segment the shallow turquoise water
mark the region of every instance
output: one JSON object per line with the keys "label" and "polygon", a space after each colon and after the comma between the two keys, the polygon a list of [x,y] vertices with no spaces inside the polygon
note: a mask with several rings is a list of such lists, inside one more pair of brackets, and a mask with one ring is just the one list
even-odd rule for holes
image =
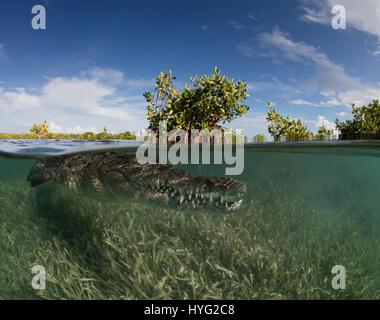
{"label": "shallow turquoise water", "polygon": [[[245,182],[248,190],[241,209],[232,213],[217,213],[207,210],[189,211],[189,216],[195,215],[195,219],[219,219],[227,219],[229,228],[236,230],[243,227],[245,217],[258,220],[257,224],[245,230],[250,240],[257,236],[253,230],[261,230],[263,235],[258,240],[265,246],[265,241],[274,241],[276,247],[288,253],[278,253],[278,264],[283,263],[282,274],[301,265],[317,271],[311,286],[322,287],[320,295],[308,289],[302,274],[286,277],[269,273],[264,277],[280,277],[282,284],[262,284],[267,282],[260,282],[261,288],[253,287],[246,296],[230,296],[227,288],[220,297],[239,298],[269,298],[255,293],[265,289],[284,298],[329,298],[330,292],[332,298],[378,298],[380,290],[380,272],[374,272],[380,265],[380,251],[377,245],[380,238],[380,142],[369,142],[268,144],[260,145],[246,145],[244,155],[244,173],[234,178]],[[0,298],[30,298],[73,297],[58,290],[41,292],[28,291],[29,283],[24,283],[31,275],[23,269],[26,274],[15,275],[5,282],[1,282],[1,278],[9,277],[9,270],[25,259],[30,265],[33,260],[27,251],[39,250],[31,244],[25,248],[29,238],[28,229],[33,240],[56,241],[55,237],[46,239],[46,230],[39,229],[39,225],[34,218],[37,213],[38,219],[53,215],[54,219],[52,229],[61,229],[59,217],[53,211],[58,212],[59,192],[52,194],[52,189],[65,190],[54,183],[32,189],[25,180],[36,158],[84,150],[105,150],[118,148],[134,151],[137,144],[91,142],[86,145],[76,141],[21,141],[1,141],[0,148],[4,155],[0,159],[0,181],[2,189],[0,215],[1,239],[0,258],[15,261],[0,268],[0,287],[5,293]],[[345,265],[348,274],[347,289],[341,293],[331,288],[331,268],[335,265]],[[180,165],[184,170],[204,176],[223,176],[226,165]],[[134,210],[145,218],[155,212],[163,215],[168,208],[139,202],[132,204],[125,204],[125,208],[134,214]],[[302,283],[302,291],[290,293],[285,290],[296,283]],[[19,228],[24,228],[25,243],[21,235],[12,240],[11,233]],[[244,277],[250,265],[245,270],[234,266],[237,277]],[[97,275],[105,281],[114,276],[103,270]],[[174,228],[168,221],[167,234],[177,239]],[[96,288],[105,294],[100,298],[116,298],[106,289]],[[71,217],[62,224],[62,228],[74,223],[76,218]],[[283,261],[283,254],[295,257],[293,263]],[[175,298],[184,299],[187,294],[184,288]],[[173,214],[183,214],[182,208],[171,208]],[[92,241],[83,234],[79,240],[88,244]],[[187,243],[181,244],[191,251],[196,249]],[[65,283],[54,283],[54,287],[65,288]],[[13,290],[8,287],[12,281],[18,283]],[[23,227],[23,213],[29,225]],[[242,241],[242,245],[252,246],[252,242]],[[69,193],[62,196],[65,201],[71,197]],[[55,264],[54,255],[49,258],[50,263]],[[198,256],[199,264],[207,257]],[[101,218],[97,223],[97,228],[102,226]],[[128,227],[119,222],[121,230]],[[202,250],[202,241],[196,247]],[[82,299],[90,298],[84,292]],[[10,247],[17,248],[10,254]],[[242,292],[246,285],[241,282]],[[133,291],[133,282],[129,289]],[[210,244],[204,242],[205,248]],[[234,267],[225,265],[226,269]],[[210,283],[217,280],[209,279]],[[53,220],[47,220],[51,225]],[[192,267],[185,265],[184,269]]]}

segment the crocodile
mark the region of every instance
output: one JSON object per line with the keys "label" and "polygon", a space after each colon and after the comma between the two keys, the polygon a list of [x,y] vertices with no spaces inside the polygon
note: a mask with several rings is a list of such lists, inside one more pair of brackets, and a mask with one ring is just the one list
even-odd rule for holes
{"label": "crocodile", "polygon": [[32,168],[27,178],[33,188],[49,180],[55,181],[64,185],[72,190],[82,192],[86,195],[104,199],[118,200],[125,201],[129,198],[133,198],[145,201],[156,201],[166,204],[170,203],[176,206],[187,206],[195,208],[208,207],[230,211],[238,209],[241,205],[247,189],[245,183],[229,177],[206,177],[192,174],[168,164],[138,164],[135,153],[123,151],[109,151],[102,152],[65,155],[39,159]]}

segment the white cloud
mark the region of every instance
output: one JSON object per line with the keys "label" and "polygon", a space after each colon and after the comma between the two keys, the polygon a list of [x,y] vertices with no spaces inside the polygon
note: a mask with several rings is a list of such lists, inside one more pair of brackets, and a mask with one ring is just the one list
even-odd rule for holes
{"label": "white cloud", "polygon": [[282,32],[279,28],[275,28],[271,33],[264,33],[259,36],[262,45],[278,50],[282,56],[291,60],[298,61],[308,64],[312,63],[317,73],[308,81],[304,82],[303,85],[307,90],[320,92],[324,96],[330,97],[329,101],[321,101],[320,106],[334,106],[343,105],[351,108],[352,103],[361,105],[369,103],[371,100],[380,98],[380,84],[368,84],[364,83],[358,78],[352,76],[347,73],[343,66],[337,64],[330,60],[325,53],[314,47],[302,42],[296,42],[290,39],[289,35]]}
{"label": "white cloud", "polygon": [[86,132],[90,132],[97,133],[100,131],[94,127],[88,127],[84,128],[78,125],[74,127],[64,127],[57,125],[56,124],[53,120],[48,123],[49,127],[49,132],[56,133],[67,133],[82,134]]}
{"label": "white cloud", "polygon": [[155,80],[156,79],[127,79],[125,82],[125,84],[131,87],[140,88],[148,88],[154,86]]}
{"label": "white cloud", "polygon": [[325,91],[321,91],[320,93],[322,96],[329,97],[335,96],[337,94],[333,91],[329,90]]}
{"label": "white cloud", "polygon": [[294,100],[290,101],[291,104],[302,105],[310,106],[315,107],[328,107],[341,106],[342,104],[342,102],[337,100],[336,98],[333,98],[326,101],[322,101],[319,103],[314,103],[301,99]]}
{"label": "white cloud", "polygon": [[26,92],[24,88],[16,88],[10,91],[6,91],[2,88],[0,91],[0,111],[17,110],[22,110],[27,108],[32,109],[39,107],[40,101],[39,97],[30,94]]}
{"label": "white cloud", "polygon": [[312,0],[301,0],[302,3],[301,8],[304,12],[305,13],[301,16],[304,21],[323,24],[327,24],[331,23],[332,16],[331,14],[331,10],[332,6],[330,6],[329,0],[322,0],[318,1]]}
{"label": "white cloud", "polygon": [[249,90],[258,91],[272,90],[274,89],[289,93],[290,94],[298,94],[302,93],[302,91],[293,86],[283,82],[276,77],[272,76],[271,76],[266,79],[262,81],[254,82],[248,82],[247,85]]}
{"label": "white cloud", "polygon": [[360,87],[351,89],[341,93],[337,95],[338,100],[344,105],[350,108],[352,104],[359,106],[366,105],[376,99],[379,99],[380,95],[380,86],[378,83],[377,85],[365,87],[365,88]]}
{"label": "white cloud", "polygon": [[52,105],[64,107],[71,109],[83,109],[89,112],[95,107],[99,105],[105,97],[110,96],[115,92],[115,88],[111,88],[98,81],[97,79],[80,79],[75,77],[71,78],[61,78],[57,77],[50,80],[42,89],[42,96],[40,96],[41,102],[46,105]]}
{"label": "white cloud", "polygon": [[321,126],[323,126],[330,130],[333,130],[333,134],[338,136],[339,132],[336,128],[336,126],[334,122],[328,120],[325,116],[319,115],[318,114],[318,118],[316,120],[304,119],[301,118],[302,123],[309,125],[312,127],[314,127],[314,132],[316,133]]}
{"label": "white cloud", "polygon": [[289,102],[292,104],[301,105],[305,105],[318,107],[320,105],[315,103],[314,103],[307,101],[306,101],[302,99],[296,99],[298,100],[293,100]]}
{"label": "white cloud", "polygon": [[138,79],[132,78],[124,79],[124,73],[120,71],[113,69],[103,69],[98,67],[94,67],[90,69],[81,73],[82,77],[87,77],[88,75],[91,79],[99,81],[105,84],[111,85],[115,85],[126,86],[130,88],[149,88],[153,86],[155,82],[155,79]]}
{"label": "white cloud", "polygon": [[347,26],[370,34],[376,37],[380,41],[380,0],[367,0],[363,1],[353,0],[304,0],[302,6],[305,13],[302,17],[305,21],[329,25],[334,15],[331,12],[332,7],[336,5],[343,5],[346,10],[346,20]]}
{"label": "white cloud", "polygon": [[344,71],[342,67],[334,63],[327,57],[325,53],[321,52],[314,47],[302,42],[295,42],[291,40],[289,35],[283,32],[277,27],[270,33],[262,33],[259,37],[262,44],[264,45],[276,47],[277,49],[281,50],[282,55],[284,55],[288,58],[295,61],[301,61],[305,59],[310,60],[316,65],[323,68],[340,72]]}
{"label": "white cloud", "polygon": [[333,130],[335,132],[332,134],[337,135],[339,134],[339,132],[336,128],[336,124],[328,120],[323,116],[319,115],[317,120],[316,123],[316,127],[318,128],[322,126],[329,130]]}
{"label": "white cloud", "polygon": [[347,117],[351,115],[350,113],[344,112],[338,112],[337,115],[339,117]]}
{"label": "white cloud", "polygon": [[91,114],[114,119],[121,120],[131,121],[136,120],[134,116],[124,111],[119,108],[112,108],[99,106],[95,106],[91,113]]}
{"label": "white cloud", "polygon": [[[73,77],[69,78],[59,77],[48,79],[47,83],[36,90],[29,90],[21,88],[0,89],[0,132],[5,128],[24,127],[26,123],[40,122],[45,119],[49,121],[55,131],[60,129],[78,133],[89,128],[96,132],[105,125],[116,131],[135,130],[146,127],[145,108],[146,104],[142,96],[126,96],[120,93],[120,87],[111,84],[109,80],[113,77],[112,83],[119,82],[127,83],[118,71],[97,68],[84,73],[79,77]],[[73,123],[78,124],[73,127]]]}
{"label": "white cloud", "polygon": [[6,57],[5,51],[5,47],[3,43],[2,45],[0,42],[0,60],[4,60]]}
{"label": "white cloud", "polygon": [[235,129],[239,129],[252,128],[259,130],[267,130],[268,124],[266,117],[267,115],[264,113],[255,112],[251,112],[249,117],[239,118],[240,119],[235,119],[232,123]]}
{"label": "white cloud", "polygon": [[238,51],[242,53],[244,56],[248,57],[252,57],[254,55],[254,51],[252,47],[244,45],[237,45],[236,47]]}
{"label": "white cloud", "polygon": [[230,24],[233,28],[237,30],[241,30],[244,29],[244,26],[241,24],[235,21],[229,21],[228,24]]}
{"label": "white cloud", "polygon": [[320,102],[321,107],[322,106],[326,106],[330,107],[335,106],[339,106],[343,104],[335,98],[331,98],[333,99],[328,99],[330,100]]}
{"label": "white cloud", "polygon": [[124,79],[124,73],[114,69],[103,69],[98,67],[94,67],[94,68],[82,73],[82,75],[90,75],[92,78],[103,81],[108,83],[117,84],[121,83]]}

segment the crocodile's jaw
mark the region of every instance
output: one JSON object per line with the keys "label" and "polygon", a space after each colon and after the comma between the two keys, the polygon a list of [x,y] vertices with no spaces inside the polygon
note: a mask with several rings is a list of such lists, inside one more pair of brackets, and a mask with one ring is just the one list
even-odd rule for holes
{"label": "crocodile's jaw", "polygon": [[179,188],[169,185],[143,183],[145,184],[138,184],[140,191],[135,195],[139,198],[143,198],[147,200],[152,200],[164,203],[170,203],[176,206],[195,208],[205,208],[210,207],[230,211],[238,210],[242,204],[245,190],[238,190],[240,191],[235,193],[221,192],[220,190],[210,191],[197,191]]}

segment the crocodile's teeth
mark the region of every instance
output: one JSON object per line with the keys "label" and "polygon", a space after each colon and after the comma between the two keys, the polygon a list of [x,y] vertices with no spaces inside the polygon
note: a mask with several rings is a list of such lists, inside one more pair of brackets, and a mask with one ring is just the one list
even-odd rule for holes
{"label": "crocodile's teeth", "polygon": [[185,197],[182,193],[180,196],[180,204],[182,204],[184,202],[185,198]]}

